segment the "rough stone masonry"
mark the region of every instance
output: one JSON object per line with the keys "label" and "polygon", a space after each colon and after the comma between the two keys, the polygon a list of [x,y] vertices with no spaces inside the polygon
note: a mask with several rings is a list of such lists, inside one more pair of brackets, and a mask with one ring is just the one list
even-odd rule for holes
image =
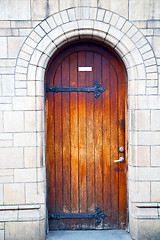
{"label": "rough stone masonry", "polygon": [[46,224],[47,220],[46,207],[45,131],[44,110],[44,77],[46,66],[54,52],[66,43],[73,40],[86,38],[95,39],[106,44],[115,50],[123,61],[127,71],[128,81],[128,205],[130,234],[133,239],[156,240],[160,239],[160,105],[160,90],[159,86],[160,72],[160,1],[150,0],[74,0],[46,0],[7,0],[1,0],[0,5],[0,127],[0,240],[44,240],[46,233]]}

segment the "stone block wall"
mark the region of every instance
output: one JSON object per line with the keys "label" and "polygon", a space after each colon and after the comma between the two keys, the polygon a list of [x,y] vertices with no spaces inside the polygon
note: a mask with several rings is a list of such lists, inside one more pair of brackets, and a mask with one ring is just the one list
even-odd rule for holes
{"label": "stone block wall", "polygon": [[68,41],[89,36],[104,42],[117,51],[126,66],[128,77],[128,157],[129,167],[128,182],[130,226],[131,235],[135,239],[153,239],[157,240],[160,235],[160,137],[160,87],[160,2],[152,0],[90,0],[82,1],[49,0],[45,1],[41,0],[0,1],[0,9],[2,9],[0,16],[0,240],[35,239],[45,239],[46,219],[46,191],[45,158],[44,91],[44,78],[45,68],[50,58],[57,48]]}
{"label": "stone block wall", "polygon": [[[20,81],[15,82],[15,67],[17,63],[17,57],[21,48],[23,43],[32,30],[39,22],[39,20],[32,20],[30,10],[30,1],[20,1],[0,1],[0,7],[1,11],[0,18],[0,102],[0,187],[0,240],[6,239],[38,239],[45,239],[46,226],[45,221],[46,216],[45,201],[45,170],[43,160],[43,147],[39,135],[41,131],[42,120],[41,111],[35,111],[34,107],[35,103],[34,97],[26,98],[29,93],[32,97],[32,82],[27,93],[26,89],[28,85],[23,77],[23,72]],[[27,52],[23,54],[28,56]],[[25,61],[21,60],[22,64]]]}

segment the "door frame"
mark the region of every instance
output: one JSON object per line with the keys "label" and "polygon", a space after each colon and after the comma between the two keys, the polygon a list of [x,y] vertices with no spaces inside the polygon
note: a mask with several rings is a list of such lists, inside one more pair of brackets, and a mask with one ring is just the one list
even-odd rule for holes
{"label": "door frame", "polygon": [[[86,42],[89,43],[91,43],[90,42],[100,46],[110,51],[110,53],[114,55],[119,59],[123,66],[123,70],[125,75],[126,88],[125,101],[125,147],[124,145],[125,151],[125,161],[127,166],[126,181],[126,189],[127,187],[126,199],[127,203],[126,204],[126,229],[128,229],[129,219],[129,211],[128,206],[129,208],[129,203],[128,194],[129,196],[128,189],[128,86],[127,75],[127,71],[123,62],[116,52],[107,45],[103,43],[96,40],[89,40],[84,38],[84,39],[72,41],[67,44],[63,45],[60,49],[58,49],[50,59],[46,68],[45,75],[45,88],[46,90],[47,74],[48,70],[50,65],[51,65],[55,58],[57,58],[56,61],[56,62],[58,66],[58,62],[61,61],[63,53],[63,49],[64,51],[68,46],[72,46],[73,44]],[[46,105],[47,107],[46,101],[46,97],[45,99],[45,119],[46,123],[45,126],[47,126],[47,112]],[[48,200],[47,188],[46,189],[46,204]],[[47,130],[45,133],[45,139],[47,139]],[[46,175],[47,173],[47,163],[46,165]],[[47,161],[47,156],[46,158],[46,163]],[[46,177],[46,181],[47,183],[47,179]]]}
{"label": "door frame", "polygon": [[[147,103],[145,99],[150,97],[146,91],[147,87],[147,83],[150,78],[148,71],[146,52],[149,52],[153,60],[151,64],[154,66],[152,73],[157,83],[153,86],[158,93],[158,71],[156,57],[153,49],[146,37],[137,26],[123,16],[105,8],[98,8],[92,5],[85,7],[82,5],[69,8],[53,13],[34,27],[24,41],[18,54],[15,69],[15,84],[22,80],[26,85],[26,90],[23,85],[15,92],[14,103],[21,100],[23,104],[21,108],[33,111],[37,115],[37,120],[35,124],[36,132],[29,135],[35,139],[35,145],[37,148],[36,161],[35,165],[39,170],[43,173],[40,178],[36,178],[37,187],[36,188],[37,194],[41,194],[42,197],[37,199],[36,203],[42,205],[41,216],[38,221],[45,227],[46,215],[46,189],[44,185],[44,190],[38,188],[38,183],[42,183],[45,185],[45,122],[44,118],[45,116],[44,97],[45,99],[44,89],[45,69],[50,59],[57,50],[65,44],[76,39],[95,39],[109,46],[117,52],[127,69],[128,91],[128,126],[129,130],[127,135],[129,147],[129,154],[128,158],[129,162],[128,168],[132,175],[137,167],[137,163],[140,143],[137,140],[137,132],[134,131],[134,123],[139,121],[137,115],[131,115],[131,111],[135,112],[137,110],[144,111],[140,109],[141,101],[145,101],[145,107]],[[144,184],[149,192],[149,185],[140,183],[137,173],[132,180],[128,179],[129,193],[130,196],[128,200],[130,205],[129,213],[130,217],[130,230],[132,235],[137,237],[139,234],[138,229],[141,228],[140,221],[135,211],[137,207],[134,202],[143,203],[143,196],[140,196],[139,191]],[[140,158],[139,165],[143,167],[143,162]],[[112,21],[115,17],[117,19],[116,23]],[[153,95],[157,98],[157,93]],[[129,30],[132,29],[134,34]],[[18,92],[22,92],[20,96]],[[133,122],[130,121],[134,118]],[[27,49],[27,55],[25,54]]]}

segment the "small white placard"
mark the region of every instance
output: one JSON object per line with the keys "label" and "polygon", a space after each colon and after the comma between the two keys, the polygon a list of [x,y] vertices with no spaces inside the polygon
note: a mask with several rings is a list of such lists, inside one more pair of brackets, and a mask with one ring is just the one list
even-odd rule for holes
{"label": "small white placard", "polygon": [[92,71],[92,67],[78,67],[78,71],[90,71],[88,72]]}

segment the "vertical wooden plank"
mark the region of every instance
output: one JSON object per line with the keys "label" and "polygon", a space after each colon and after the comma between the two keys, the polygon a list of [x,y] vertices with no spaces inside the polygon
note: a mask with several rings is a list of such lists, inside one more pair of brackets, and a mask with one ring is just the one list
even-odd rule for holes
{"label": "vertical wooden plank", "polygon": [[[70,121],[71,141],[71,212],[73,213],[77,213],[79,210],[79,198],[78,200],[79,195],[78,186],[78,146],[78,127],[77,129],[78,123],[78,97],[76,92],[70,92]],[[77,87],[77,53],[70,55],[70,87]]]}
{"label": "vertical wooden plank", "polygon": [[[92,93],[87,93],[86,96],[86,105],[87,103],[86,112],[86,116],[87,122],[86,120],[87,128],[87,211],[90,213],[95,211],[95,206],[96,208],[95,201],[95,174],[94,176],[95,171],[95,167],[94,160],[95,162],[94,153],[94,94]],[[86,87],[90,87],[94,85],[93,76],[93,71],[89,72],[86,72]],[[86,66],[92,67],[93,70],[93,52],[86,51]],[[88,221],[88,228],[92,229],[93,227],[94,229],[94,221]]]}
{"label": "vertical wooden plank", "polygon": [[49,92],[46,95],[46,114],[47,120],[46,118],[47,125],[46,123],[47,129],[47,144],[46,142],[47,148],[46,164],[47,166],[47,181],[48,197],[47,201],[48,209],[49,212],[54,212],[55,210],[55,169],[54,148],[54,108],[53,93]]}
{"label": "vertical wooden plank", "polygon": [[[122,64],[119,63],[119,68],[117,69],[118,81],[118,114],[119,120],[118,131],[119,143],[119,147],[123,147],[125,150],[125,109],[126,89],[126,78],[125,73],[126,72],[122,71]],[[124,228],[126,225],[126,221],[127,207],[126,209],[127,204],[127,200],[126,196],[127,190],[127,182],[126,184],[127,176],[127,160],[125,157],[125,152],[121,153],[119,153],[119,157],[124,157],[125,159],[125,161],[121,163],[119,163],[119,218],[120,228]]]}
{"label": "vertical wooden plank", "polygon": [[[79,94],[78,92],[78,98],[79,112],[78,110],[79,116],[79,212],[82,213],[86,213],[87,211],[87,202],[86,183],[86,94],[88,94],[84,92],[80,92]],[[78,72],[78,87],[85,87],[85,72]],[[85,51],[80,51],[82,52],[78,52],[78,67],[81,66],[85,66]],[[81,229],[85,228],[86,226],[86,220],[80,220]]]}
{"label": "vertical wooden plank", "polygon": [[[102,184],[103,170],[102,165],[103,167],[102,158],[102,144],[103,146],[102,137],[103,132],[102,125],[103,127],[102,108],[102,94],[97,98],[98,99],[94,98],[94,128],[95,136],[94,134],[95,142],[95,198],[96,206],[101,207],[99,208],[103,209],[103,197]],[[102,71],[101,64],[101,55],[97,54],[99,53],[94,53],[94,65],[93,69],[94,73],[94,81],[99,81],[100,85],[102,83],[101,79],[102,75],[101,69]]]}
{"label": "vertical wooden plank", "polygon": [[[52,176],[53,179],[51,181],[55,180],[55,185],[51,185],[52,190],[50,190],[55,192],[55,207],[53,211],[51,212],[61,212],[62,210],[62,129],[61,122],[62,124],[61,113],[61,93],[52,93],[53,99],[54,111],[52,116],[51,114],[52,121],[52,125],[54,122],[54,137],[53,144],[55,144],[51,147],[54,149],[54,166],[51,166],[50,171],[54,171],[54,177]],[[60,86],[61,86],[61,65],[60,65],[57,70],[54,78],[54,80],[52,76],[53,81],[53,85]],[[59,229],[60,226],[58,222],[51,220],[50,223],[51,229]],[[53,126],[51,126],[52,130]],[[53,151],[52,148],[51,151]]]}
{"label": "vertical wooden plank", "polygon": [[[63,143],[63,212],[67,213],[70,212],[70,114],[69,109],[70,111],[69,102],[69,94],[68,92],[64,92],[63,94],[62,92],[62,112],[63,132],[63,137],[62,135]],[[66,58],[62,63],[62,86],[65,87],[69,87],[69,58]]]}
{"label": "vertical wooden plank", "polygon": [[[45,108],[46,112],[46,160],[47,187],[48,196],[47,201],[48,212],[55,212],[56,207],[55,200],[56,202],[55,189],[55,181],[56,183],[55,174],[55,147],[54,149],[55,143],[54,145],[55,133],[54,131],[55,127],[55,120],[54,115],[55,117],[54,100],[54,96],[52,92],[46,92],[46,104]],[[52,70],[51,72],[50,69],[47,69],[46,75],[46,86],[53,86]],[[49,221],[49,227],[50,229],[54,229],[53,221]]]}
{"label": "vertical wooden plank", "polygon": [[108,60],[104,57],[102,59],[102,84],[105,89],[105,93],[104,91],[102,95],[103,103],[103,193],[104,211],[105,215],[106,213],[106,217],[104,220],[104,227],[105,229],[110,228],[111,214],[111,205],[110,190],[111,192],[110,183],[111,178],[110,167],[111,167],[110,163],[111,159],[110,152],[111,151],[110,140],[111,135],[110,126],[111,121],[110,118],[110,81],[111,81],[109,73],[109,68],[110,64]]}
{"label": "vertical wooden plank", "polygon": [[[62,185],[63,181],[62,176],[62,160],[63,162],[62,156],[63,158],[62,151],[62,109],[62,104],[61,93],[54,93],[55,111],[55,159],[56,177],[56,211],[57,213],[62,212],[63,208],[62,207]],[[55,86],[61,86],[61,63],[56,72],[54,83]]]}
{"label": "vertical wooden plank", "polygon": [[[69,93],[67,92],[63,92],[62,95],[62,121],[63,133],[62,137],[63,145],[63,212],[66,213],[70,213],[71,208],[70,195],[70,180],[71,182],[70,175],[70,149],[70,108]],[[69,87],[69,57],[67,57],[62,63],[62,86],[65,87]],[[69,229],[70,227],[70,221],[66,220],[63,220],[64,229]]]}
{"label": "vertical wooden plank", "polygon": [[111,108],[110,106],[111,112],[111,213],[112,211],[111,219],[111,223],[113,228],[118,226],[118,184],[119,178],[118,180],[119,172],[119,164],[115,163],[114,160],[118,160],[118,112],[117,87],[118,89],[117,82],[117,76],[115,71],[112,65],[110,65],[110,72],[111,100]]}

